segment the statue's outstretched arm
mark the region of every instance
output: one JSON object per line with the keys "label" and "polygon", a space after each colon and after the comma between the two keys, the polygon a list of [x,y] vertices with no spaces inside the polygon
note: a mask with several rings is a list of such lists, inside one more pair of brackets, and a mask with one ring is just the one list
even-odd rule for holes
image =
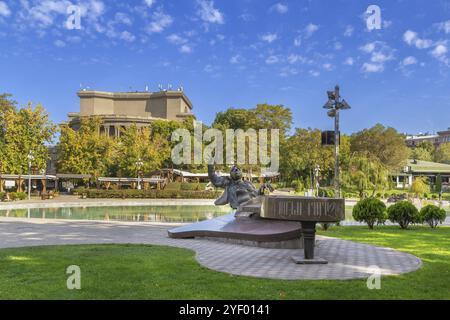
{"label": "statue's outstretched arm", "polygon": [[213,185],[217,187],[225,187],[227,184],[227,179],[223,177],[219,176],[215,173],[215,170],[214,165],[210,164],[208,164],[208,176]]}

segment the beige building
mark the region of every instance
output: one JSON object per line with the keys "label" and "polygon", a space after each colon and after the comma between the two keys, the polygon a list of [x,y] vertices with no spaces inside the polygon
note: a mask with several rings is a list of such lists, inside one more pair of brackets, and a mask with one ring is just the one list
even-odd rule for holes
{"label": "beige building", "polygon": [[77,93],[80,98],[80,113],[68,113],[69,121],[69,126],[76,130],[79,129],[81,118],[95,116],[101,118],[102,122],[100,133],[116,137],[120,135],[121,129],[129,126],[135,124],[139,127],[148,126],[153,120],[170,120],[181,121],[187,117],[193,116],[192,110],[193,108],[192,104],[183,91],[137,92],[107,92],[82,90]]}

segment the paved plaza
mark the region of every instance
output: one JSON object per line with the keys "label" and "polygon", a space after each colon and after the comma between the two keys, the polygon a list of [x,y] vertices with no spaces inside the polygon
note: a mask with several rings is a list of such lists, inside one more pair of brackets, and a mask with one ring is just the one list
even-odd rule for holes
{"label": "paved plaza", "polygon": [[81,221],[56,221],[33,219],[22,219],[0,218],[0,248],[6,248],[51,245],[80,244],[145,244],[164,245],[195,250],[197,262],[210,269],[231,274],[265,278],[293,280],[298,279],[312,280],[325,279],[343,280],[361,278],[366,278],[374,272],[372,266],[377,266],[383,275],[396,275],[414,271],[420,268],[422,264],[420,259],[412,255],[391,249],[332,238],[317,236],[316,255],[329,261],[328,265],[296,265],[291,260],[291,256],[298,255],[303,251],[288,249],[269,249],[243,246],[202,239],[172,239],[167,236],[167,232],[173,225],[141,223]]}

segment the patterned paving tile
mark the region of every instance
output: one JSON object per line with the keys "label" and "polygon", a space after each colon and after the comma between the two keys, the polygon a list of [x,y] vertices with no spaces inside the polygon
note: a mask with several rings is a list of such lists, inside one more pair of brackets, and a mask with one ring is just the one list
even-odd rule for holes
{"label": "patterned paving tile", "polygon": [[0,218],[0,248],[51,245],[74,244],[92,244],[115,243],[147,244],[164,245],[190,249],[196,252],[196,258],[200,264],[210,269],[233,274],[264,278],[293,280],[302,279],[308,280],[329,279],[343,280],[347,279],[366,278],[372,274],[371,266],[377,266],[380,270],[382,275],[395,275],[414,271],[420,268],[422,264],[420,259],[412,255],[391,249],[327,237],[318,237],[318,243],[316,247],[316,255],[330,262],[326,265],[297,265],[291,261],[291,255],[301,255],[303,251],[292,249],[273,249],[249,247],[208,240],[188,239],[172,239],[167,237],[168,226],[145,224],[79,221],[60,221],[20,220]]}

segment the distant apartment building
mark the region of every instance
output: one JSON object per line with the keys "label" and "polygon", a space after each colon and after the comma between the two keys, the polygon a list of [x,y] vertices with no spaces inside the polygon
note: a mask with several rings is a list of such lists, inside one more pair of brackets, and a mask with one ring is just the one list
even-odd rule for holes
{"label": "distant apartment building", "polygon": [[121,130],[134,124],[138,127],[142,127],[150,125],[152,121],[159,120],[168,120],[181,121],[187,117],[193,116],[193,107],[191,102],[182,90],[153,92],[110,92],[83,90],[77,93],[80,99],[80,111],[76,113],[68,113],[68,123],[70,127],[76,130],[80,127],[81,119],[91,117],[97,117],[101,119],[102,123],[99,133],[115,137],[119,137]]}
{"label": "distant apartment building", "polygon": [[450,127],[448,130],[444,131],[437,132],[437,134],[427,134],[411,135],[407,136],[406,140],[406,144],[410,147],[414,147],[418,145],[423,142],[431,142],[435,147],[439,147],[441,144],[445,143],[450,142]]}

